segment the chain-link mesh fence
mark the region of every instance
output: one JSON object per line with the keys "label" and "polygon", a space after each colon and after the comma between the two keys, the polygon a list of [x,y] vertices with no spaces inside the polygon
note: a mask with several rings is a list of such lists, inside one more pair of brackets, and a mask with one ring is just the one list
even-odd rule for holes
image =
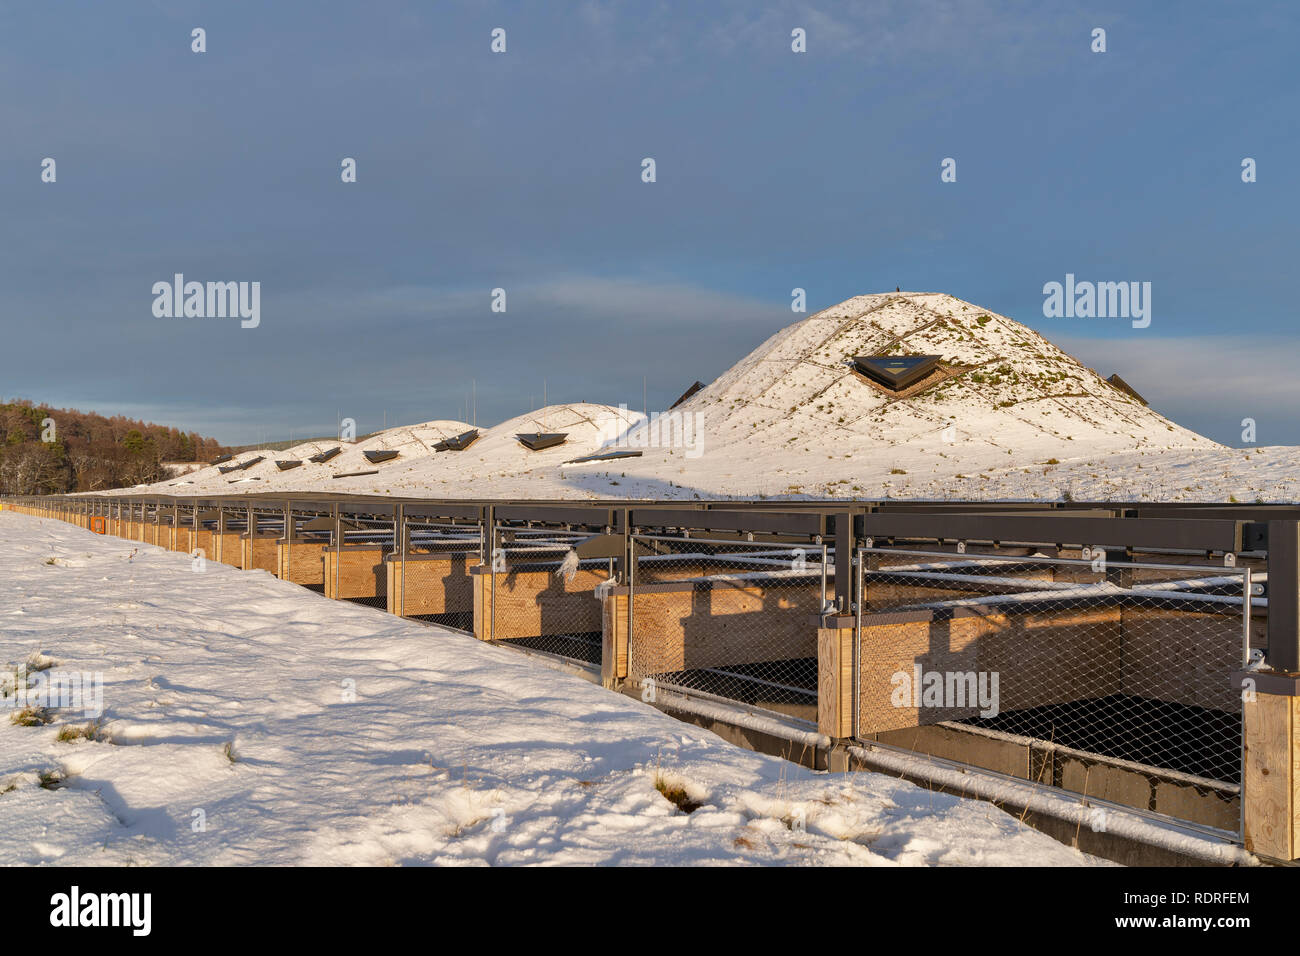
{"label": "chain-link mesh fence", "polygon": [[817,721],[818,668],[815,617],[825,608],[834,579],[833,554],[824,546],[804,547],[646,535],[634,537],[635,566],[629,595],[631,624],[628,645],[628,679],[645,691],[666,688],[737,702],[803,721]]}
{"label": "chain-link mesh fence", "polygon": [[149,543],[169,550],[172,545],[173,520],[174,516],[170,508],[166,507],[154,508],[153,521]]}
{"label": "chain-link mesh fence", "polygon": [[277,541],[277,576],[282,579],[320,593],[325,591],[325,551],[332,542],[333,520],[328,514],[308,512],[290,512],[288,523],[288,533]]}
{"label": "chain-link mesh fence", "polygon": [[473,522],[443,522],[409,518],[405,523],[405,547],[394,566],[390,561],[389,588],[389,610],[393,613],[424,623],[440,625],[467,632],[474,631],[473,568],[483,564],[483,537],[480,525]]}
{"label": "chain-link mesh fence", "polygon": [[1102,800],[1230,831],[1239,828],[1243,704],[1229,677],[1265,639],[1265,609],[1257,574],[1248,568],[1137,562],[1099,548],[1052,556],[1039,554],[961,554],[868,548],[857,553],[861,600],[857,642],[857,736],[938,755],[980,756],[993,769]]}
{"label": "chain-link mesh fence", "polygon": [[283,537],[285,522],[284,512],[279,509],[266,509],[254,508],[252,522],[241,537],[243,552],[243,566],[245,570],[262,570],[272,574],[277,574],[279,562],[279,540]]}
{"label": "chain-link mesh fence", "polygon": [[612,560],[604,558],[580,560],[573,548],[589,534],[556,529],[526,528],[498,525],[492,529],[486,593],[488,599],[480,604],[487,635],[494,640],[592,665],[600,665],[602,640],[602,604],[597,589],[612,577]]}
{"label": "chain-link mesh fence", "polygon": [[244,568],[244,555],[243,536],[248,528],[248,520],[247,511],[227,508],[223,510],[220,532],[216,534],[215,560],[236,568]]}
{"label": "chain-link mesh fence", "polygon": [[193,505],[181,505],[177,507],[175,520],[176,524],[173,545],[174,550],[187,554],[192,552],[193,546],[196,509]]}
{"label": "chain-link mesh fence", "polygon": [[388,610],[387,583],[388,571],[386,559],[398,549],[396,522],[391,518],[356,517],[348,515],[340,518],[341,541],[326,548],[325,572],[327,596],[385,610]]}
{"label": "chain-link mesh fence", "polygon": [[195,526],[192,535],[190,550],[191,555],[199,554],[207,561],[216,561],[216,539],[215,535],[219,524],[219,512],[213,509],[199,508],[195,516]]}

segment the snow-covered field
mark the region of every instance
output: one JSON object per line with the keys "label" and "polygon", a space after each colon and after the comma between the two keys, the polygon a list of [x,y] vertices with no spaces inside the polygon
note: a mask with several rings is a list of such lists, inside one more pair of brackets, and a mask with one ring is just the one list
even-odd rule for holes
{"label": "snow-covered field", "polygon": [[[879,774],[825,775],[732,746],[720,738],[516,652],[315,595],[263,572],[243,572],[211,562],[198,574],[184,555],[95,535],[62,523],[0,511],[0,662],[8,673],[30,660],[50,673],[74,671],[103,674],[103,715],[97,723],[81,712],[54,711],[50,724],[23,727],[4,715],[0,729],[0,864],[686,864],[1067,865],[1097,862],[1042,835],[986,803],[940,794]],[[702,804],[692,813],[682,812],[656,789],[656,779]],[[90,736],[60,741],[60,731],[85,728]]]}

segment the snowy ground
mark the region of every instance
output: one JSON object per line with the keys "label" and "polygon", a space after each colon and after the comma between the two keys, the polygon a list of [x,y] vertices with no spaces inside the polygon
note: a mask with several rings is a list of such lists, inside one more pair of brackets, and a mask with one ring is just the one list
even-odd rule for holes
{"label": "snowy ground", "polygon": [[[517,653],[312,594],[268,575],[211,564],[200,575],[183,556],[7,511],[0,513],[0,662],[8,673],[31,658],[55,671],[103,672],[104,714],[91,739],[57,740],[61,730],[91,724],[81,712],[54,711],[53,723],[31,727],[0,719],[0,864],[623,864],[768,863],[901,865],[1077,865],[1097,862],[1027,827],[989,804],[938,794],[877,773],[831,777],[734,747],[713,735]],[[656,775],[703,805],[688,815],[656,790]],[[803,816],[806,833],[790,826]]]}

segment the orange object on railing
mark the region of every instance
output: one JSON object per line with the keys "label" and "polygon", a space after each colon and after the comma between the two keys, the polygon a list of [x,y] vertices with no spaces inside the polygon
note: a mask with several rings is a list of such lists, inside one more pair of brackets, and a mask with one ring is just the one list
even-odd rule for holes
{"label": "orange object on railing", "polygon": [[97,534],[106,534],[105,516],[90,516],[89,530]]}

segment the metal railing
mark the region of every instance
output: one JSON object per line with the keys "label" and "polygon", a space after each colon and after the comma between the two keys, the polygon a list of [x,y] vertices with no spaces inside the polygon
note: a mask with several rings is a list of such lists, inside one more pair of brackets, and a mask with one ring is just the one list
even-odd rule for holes
{"label": "metal railing", "polygon": [[483,564],[484,540],[481,526],[477,523],[426,520],[414,516],[404,520],[396,591],[389,610],[409,619],[472,633],[474,629],[473,568]]}
{"label": "metal railing", "polygon": [[632,536],[634,559],[629,601],[628,677],[651,696],[660,688],[697,694],[811,723],[817,720],[818,664],[815,619],[826,608],[833,579],[833,552],[824,545],[813,548],[782,545],[763,545],[719,539],[644,534]]}
{"label": "metal railing", "polygon": [[838,686],[819,641],[829,627],[850,636],[843,656],[849,729],[829,736],[962,765],[1221,834],[1240,836],[1243,707],[1232,677],[1260,652],[1278,670],[1300,670],[1300,510],[1252,506],[1186,507],[1104,503],[1059,509],[1037,505],[805,502],[456,502],[308,497],[184,499],[128,496],[5,499],[42,516],[85,525],[88,515],[112,515],[124,537],[180,547],[181,531],[211,559],[271,572],[329,595],[516,648],[600,668],[606,684],[643,696],[657,687],[804,725],[821,722],[827,687]]}
{"label": "metal railing", "polygon": [[1022,554],[967,554],[872,547],[859,549],[856,561],[860,584],[854,660],[854,735],[859,739],[933,755],[981,754],[987,769],[1212,830],[1241,834],[1242,700],[1230,677],[1249,664],[1252,650],[1266,650],[1264,575],[1249,567],[1137,562],[1099,548],[1082,548],[1075,557]]}
{"label": "metal railing", "polygon": [[487,636],[492,640],[598,667],[601,662],[602,632],[602,605],[598,589],[612,574],[609,559],[581,559],[574,549],[588,534],[560,528],[534,527],[494,524],[491,528],[491,564],[484,571],[487,578]]}
{"label": "metal railing", "polygon": [[396,519],[352,516],[339,518],[335,538],[326,551],[326,596],[388,611],[388,582],[391,572],[389,558],[399,550],[398,527]]}

